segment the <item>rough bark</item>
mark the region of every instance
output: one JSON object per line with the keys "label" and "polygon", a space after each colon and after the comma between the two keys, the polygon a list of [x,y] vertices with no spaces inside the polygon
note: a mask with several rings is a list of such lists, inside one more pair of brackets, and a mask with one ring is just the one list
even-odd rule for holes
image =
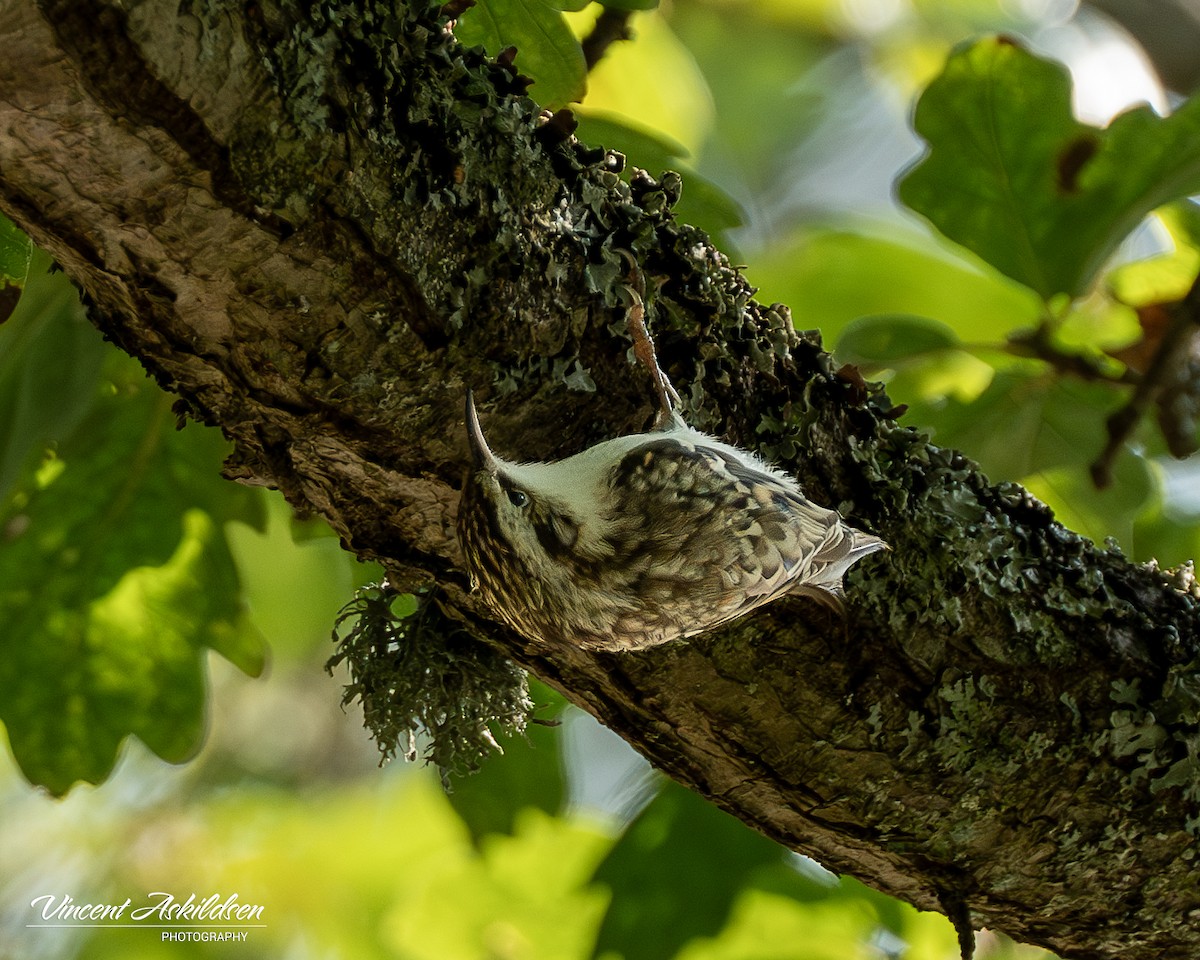
{"label": "rough bark", "polygon": [[[457,47],[433,16],[381,2],[0,0],[0,207],[60,261],[89,297],[98,326],[180,397],[180,410],[222,428],[237,447],[229,474],[278,486],[296,507],[323,515],[358,555],[381,559],[401,582],[436,589],[445,607],[606,723],[664,770],[772,838],[909,901],[1080,958],[1192,957],[1200,946],[1197,592],[1186,572],[1172,579],[1078,539],[1015,485],[991,485],[968,460],[893,422],[884,394],[832,369],[816,338],[796,336],[785,307],[757,305],[740,275],[696,232],[671,219],[675,179],[619,181],[614,157],[565,139],[561,118],[545,123],[513,72]],[[519,458],[551,458],[647,423],[652,393],[628,363],[615,290],[628,248],[657,287],[653,318],[661,355],[696,424],[793,467],[816,500],[836,506],[893,545],[852,572],[845,624],[805,601],[782,602],[728,631],[630,656],[547,648],[501,630],[469,597],[452,528],[465,451],[460,409],[467,384],[484,395],[483,417],[496,450]]]}

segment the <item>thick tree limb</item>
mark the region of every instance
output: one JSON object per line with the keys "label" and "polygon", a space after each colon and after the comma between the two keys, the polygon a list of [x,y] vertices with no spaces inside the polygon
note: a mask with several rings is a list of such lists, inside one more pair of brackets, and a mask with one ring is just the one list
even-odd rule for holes
{"label": "thick tree limb", "polygon": [[[403,583],[436,585],[445,605],[619,732],[660,767],[771,837],[925,908],[960,914],[1076,958],[1192,957],[1200,944],[1197,587],[1185,573],[1173,580],[1071,535],[1016,486],[991,486],[968,460],[890,422],[884,396],[834,372],[815,341],[795,336],[785,308],[759,306],[739,274],[698,233],[671,220],[674,178],[619,184],[614,157],[564,141],[558,125],[542,124],[518,77],[458,48],[436,22],[372,0],[304,4],[81,0],[0,0],[0,207],[52,252],[87,292],[104,333],[141,360],[193,415],[220,426],[237,446],[229,474],[279,486],[297,507],[323,514],[357,554],[383,559]],[[797,600],[717,635],[628,656],[545,648],[501,631],[469,597],[452,526],[465,449],[459,415],[466,385],[490,390],[483,416],[498,451],[547,459],[646,423],[653,395],[627,363],[614,284],[628,248],[659,287],[652,313],[660,354],[696,424],[794,466],[812,494],[891,542],[893,553],[865,560],[851,576],[848,623]]]}

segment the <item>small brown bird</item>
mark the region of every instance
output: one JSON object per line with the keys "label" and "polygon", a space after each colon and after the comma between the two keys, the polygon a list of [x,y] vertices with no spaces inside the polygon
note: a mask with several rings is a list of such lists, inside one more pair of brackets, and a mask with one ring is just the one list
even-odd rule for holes
{"label": "small brown bird", "polygon": [[493,454],[484,438],[470,391],[466,401],[466,418],[473,465],[459,507],[458,530],[473,583],[496,614],[529,639],[615,650],[635,650],[710,631],[788,593],[812,597],[840,609],[844,575],[857,560],[886,547],[882,540],[847,525],[836,512],[809,502],[793,479],[751,454],[690,428],[673,408],[673,392],[659,372],[664,409],[658,430],[605,441],[556,463],[511,463]]}

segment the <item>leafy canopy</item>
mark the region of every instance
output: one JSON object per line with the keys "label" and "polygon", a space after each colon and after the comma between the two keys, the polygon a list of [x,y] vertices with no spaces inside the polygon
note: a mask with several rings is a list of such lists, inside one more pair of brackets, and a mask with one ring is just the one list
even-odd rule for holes
{"label": "leafy canopy", "polygon": [[928,154],[900,182],[899,195],[906,204],[929,219],[942,233],[1048,300],[1061,293],[1074,297],[1086,293],[1117,247],[1147,215],[1162,205],[1200,192],[1200,99],[1192,98],[1165,119],[1143,106],[1121,114],[1103,131],[1078,122],[1071,113],[1071,80],[1063,66],[1037,57],[1004,36],[980,41],[957,50],[919,100],[914,128],[929,144]]}

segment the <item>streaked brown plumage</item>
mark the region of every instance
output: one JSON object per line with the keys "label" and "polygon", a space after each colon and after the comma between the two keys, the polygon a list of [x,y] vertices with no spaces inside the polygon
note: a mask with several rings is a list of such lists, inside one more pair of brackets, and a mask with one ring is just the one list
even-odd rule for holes
{"label": "streaked brown plumage", "polygon": [[748,453],[689,428],[676,413],[669,416],[663,429],[609,440],[556,463],[512,464],[493,455],[483,437],[470,393],[466,413],[473,463],[459,509],[458,531],[473,581],[494,612],[528,638],[608,649],[638,649],[696,635],[726,623],[787,593],[803,594],[840,608],[844,573],[858,560],[886,546],[882,540],[847,525],[837,513],[807,501],[795,481]]}

